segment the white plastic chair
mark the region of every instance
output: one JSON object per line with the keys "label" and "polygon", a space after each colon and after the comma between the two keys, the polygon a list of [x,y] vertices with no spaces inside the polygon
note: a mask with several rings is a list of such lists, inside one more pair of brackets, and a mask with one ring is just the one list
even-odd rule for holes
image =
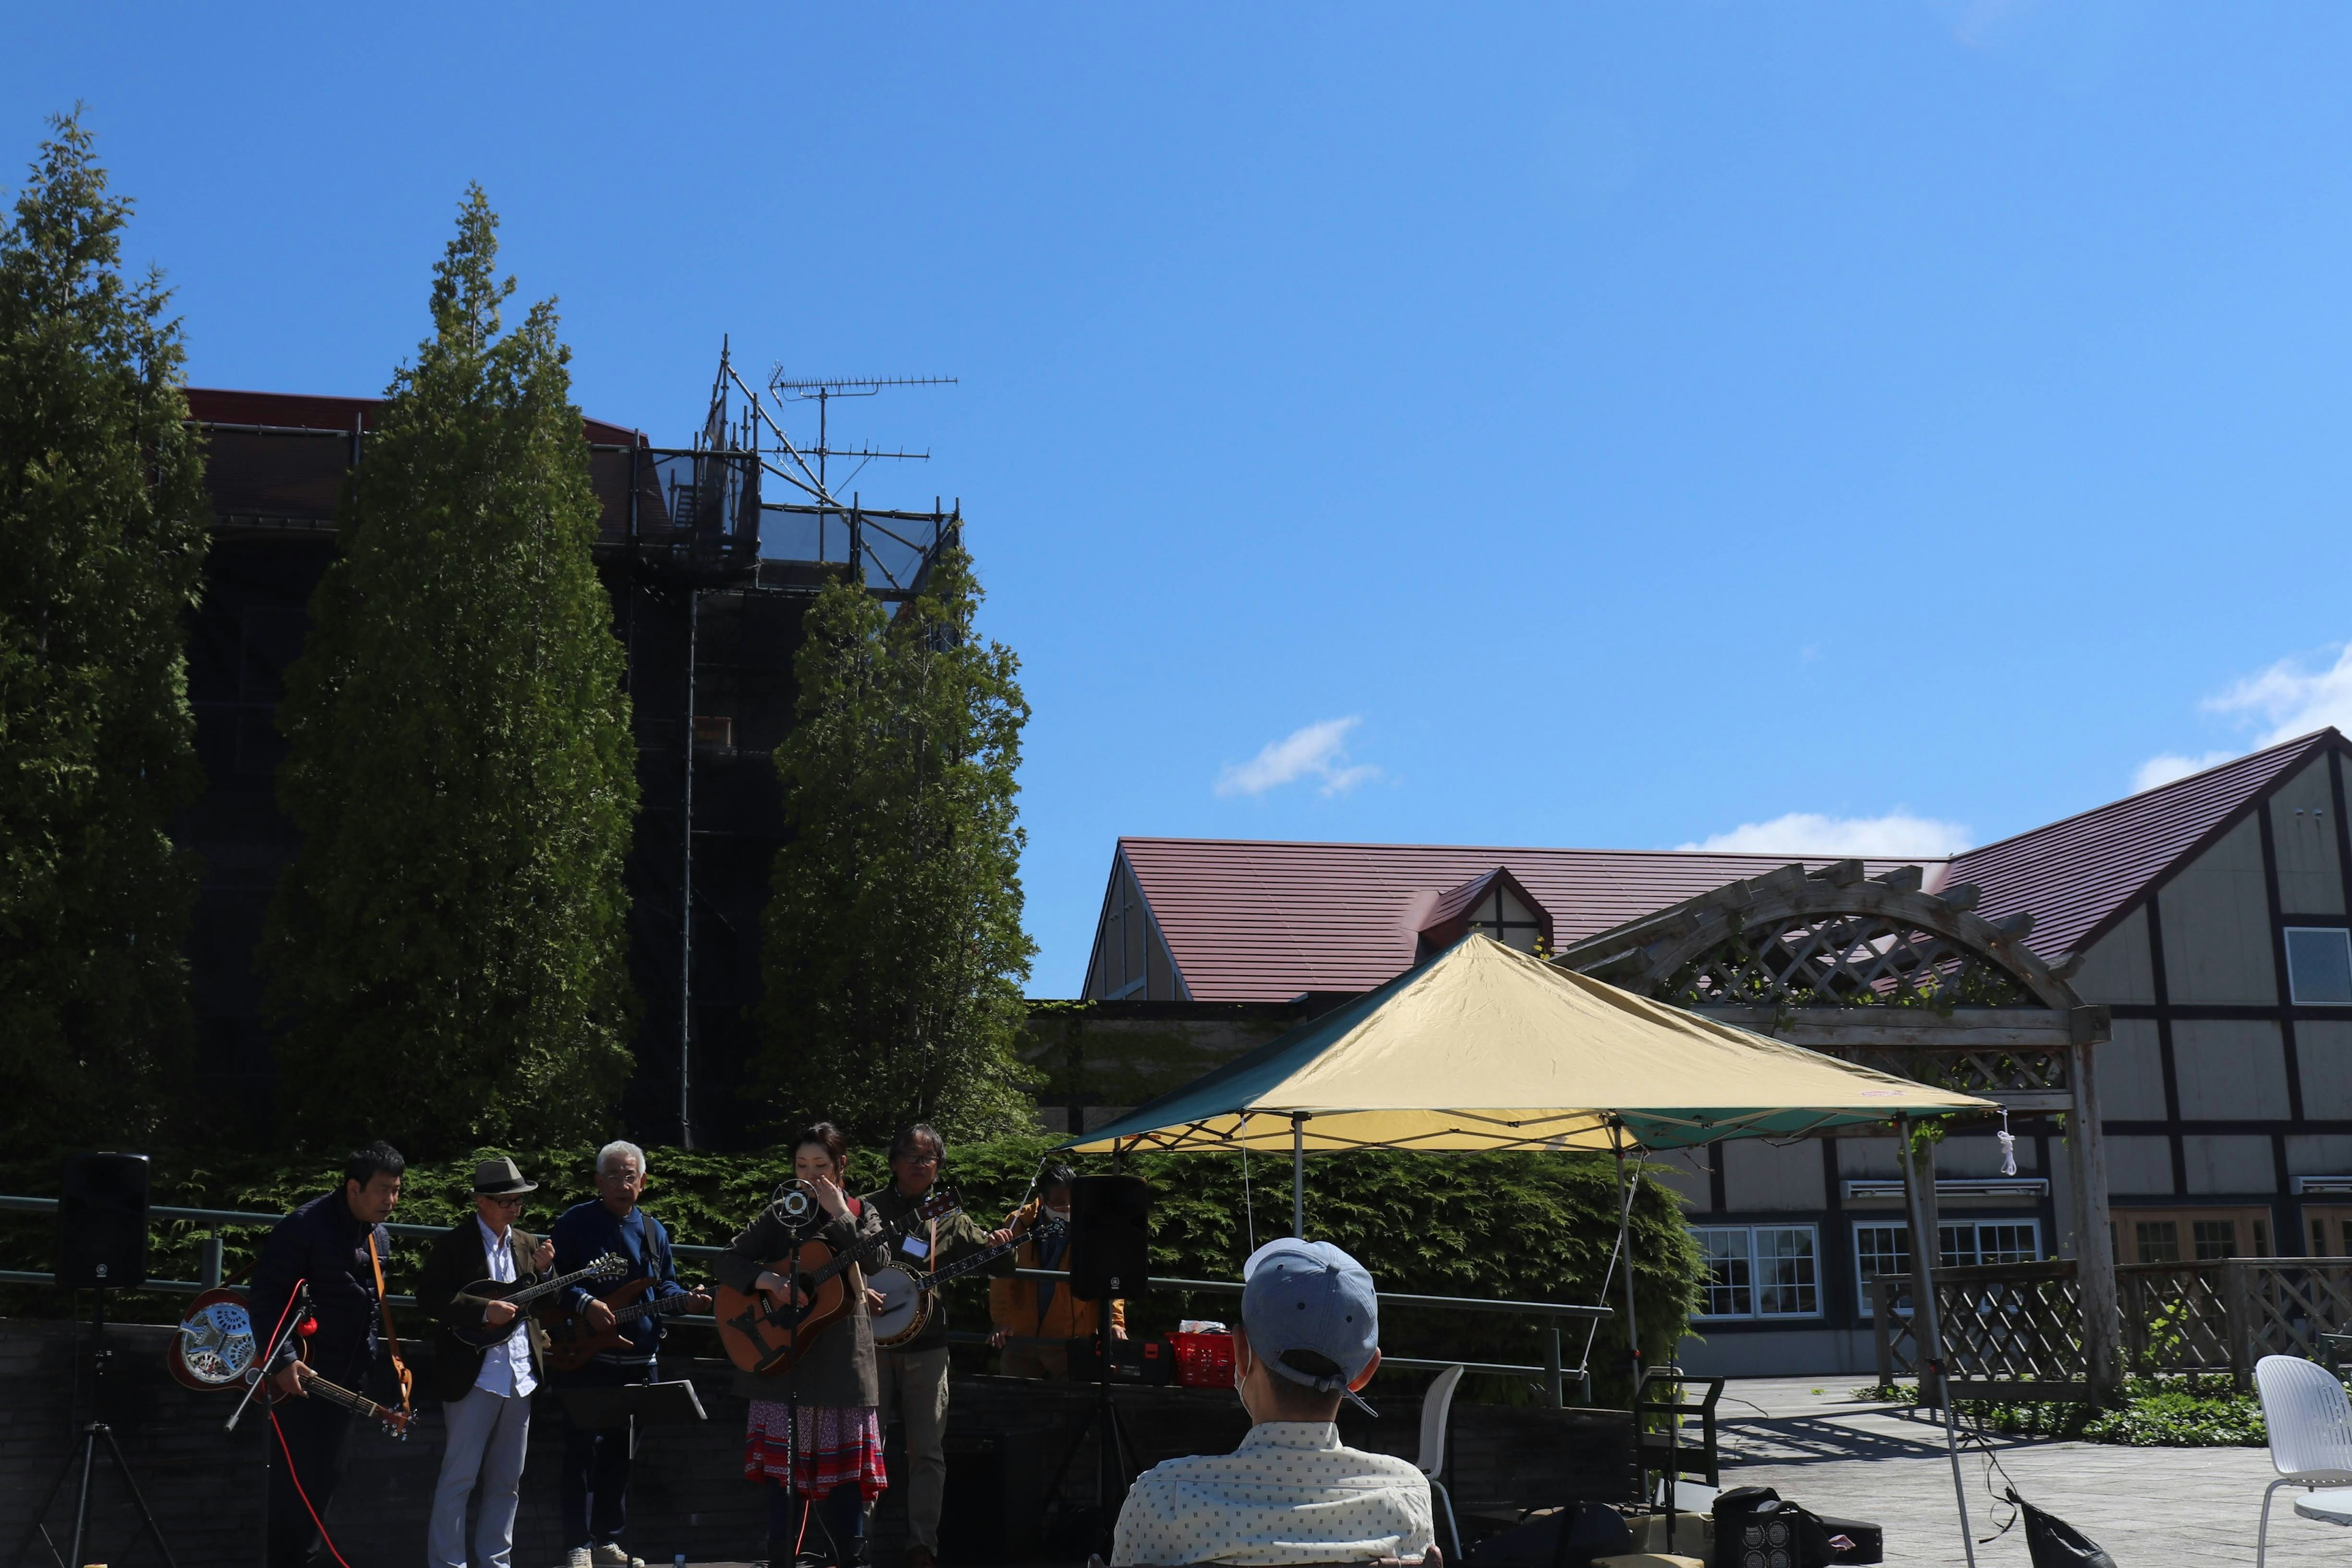
{"label": "white plastic chair", "polygon": [[2299,1516],[2339,1523],[2352,1523],[2352,1490],[2319,1491],[2322,1487],[2352,1487],[2352,1403],[2342,1382],[2326,1368],[2302,1358],[2274,1355],[2263,1358],[2255,1367],[2255,1381],[2267,1428],[2270,1454],[2278,1477],[2265,1489],[2258,1537],[2256,1568],[2261,1568],[2266,1552],[2268,1519],[2274,1493],[2283,1487],[2302,1486],[2314,1493],[2294,1504]]}
{"label": "white plastic chair", "polygon": [[1467,1369],[1458,1364],[1446,1368],[1433,1380],[1425,1395],[1422,1414],[1420,1453],[1415,1464],[1429,1480],[1433,1491],[1444,1507],[1445,1521],[1453,1546],[1454,1561],[1460,1562],[1464,1554],[1449,1496],[1439,1476],[1444,1463],[1450,1407],[1456,1387]]}

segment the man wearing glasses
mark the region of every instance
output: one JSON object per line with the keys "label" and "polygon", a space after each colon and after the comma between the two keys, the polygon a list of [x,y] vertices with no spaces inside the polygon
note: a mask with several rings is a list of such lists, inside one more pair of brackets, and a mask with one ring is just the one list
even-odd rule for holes
{"label": "man wearing glasses", "polygon": [[[536,1189],[510,1158],[495,1158],[478,1163],[473,1183],[476,1214],[435,1239],[417,1284],[417,1301],[439,1325],[434,1361],[435,1391],[443,1403],[447,1441],[431,1510],[427,1561],[437,1568],[467,1568],[465,1529],[468,1499],[478,1481],[483,1494],[470,1562],[472,1568],[510,1568],[519,1487],[527,1450],[530,1395],[541,1377],[536,1337],[516,1308],[504,1301],[459,1301],[455,1298],[478,1279],[526,1286],[538,1280],[553,1260],[553,1245],[514,1228],[528,1193]],[[461,1328],[479,1338],[504,1328],[508,1332],[485,1346],[457,1337]]]}
{"label": "man wearing glasses", "polygon": [[[883,1419],[899,1418],[903,1426],[908,1533],[908,1568],[934,1568],[945,1483],[944,1429],[949,1399],[949,1354],[947,1312],[941,1300],[923,1330],[904,1344],[877,1351],[877,1364]],[[893,1182],[861,1200],[877,1210],[886,1226],[895,1231],[929,1193],[940,1173],[945,1146],[939,1131],[919,1121],[900,1131],[889,1148]],[[897,1260],[919,1275],[1013,1237],[1011,1229],[987,1232],[961,1210],[943,1220],[927,1223],[911,1230],[896,1243]]]}

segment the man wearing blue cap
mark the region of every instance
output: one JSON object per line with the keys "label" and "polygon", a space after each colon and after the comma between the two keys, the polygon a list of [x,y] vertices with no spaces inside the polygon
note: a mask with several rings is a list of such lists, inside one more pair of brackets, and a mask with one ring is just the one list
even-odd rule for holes
{"label": "man wearing blue cap", "polygon": [[1433,1542],[1431,1493],[1426,1477],[1402,1458],[1350,1449],[1340,1443],[1335,1418],[1343,1397],[1370,1411],[1358,1395],[1380,1364],[1376,1298],[1370,1275],[1334,1245],[1291,1238],[1261,1247],[1244,1264],[1241,1329],[1235,1334],[1235,1385],[1254,1426],[1234,1453],[1165,1461],[1137,1479],[1118,1521],[1111,1563],[1118,1568],[1144,1564],[1274,1565],[1423,1558]]}

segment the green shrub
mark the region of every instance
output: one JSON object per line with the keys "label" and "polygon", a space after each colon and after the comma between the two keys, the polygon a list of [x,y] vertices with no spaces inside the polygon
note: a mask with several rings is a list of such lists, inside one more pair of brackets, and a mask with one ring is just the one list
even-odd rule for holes
{"label": "green shrub", "polygon": [[[1315,1157],[1307,1166],[1309,1234],[1336,1241],[1365,1262],[1384,1291],[1579,1303],[1596,1302],[1614,1242],[1614,1177],[1605,1157],[1509,1153],[1459,1157],[1369,1152]],[[1165,1277],[1234,1279],[1252,1244],[1288,1233],[1291,1179],[1286,1160],[1252,1157],[1246,1203],[1241,1159],[1224,1154],[1157,1154],[1130,1162],[1154,1191],[1152,1268]],[[726,1154],[651,1148],[646,1204],[683,1244],[725,1245],[787,1172],[786,1151]],[[563,1206],[591,1197],[592,1144],[490,1150],[412,1166],[396,1223],[447,1225],[467,1214],[474,1159],[510,1153],[540,1187],[521,1224],[542,1229]],[[331,1163],[217,1157],[161,1162],[153,1176],[157,1205],[278,1213],[332,1187],[337,1172]],[[1645,1354],[1663,1361],[1684,1335],[1696,1286],[1697,1258],[1672,1194],[1649,1181],[1634,1211],[1635,1278]],[[1382,1340],[1392,1354],[1541,1365],[1545,1348],[1541,1326],[1518,1316],[1401,1309],[1388,1312]],[[1022,1195],[1053,1140],[1021,1136],[952,1146],[948,1165],[971,1213],[993,1226]],[[1131,1305],[1135,1331],[1158,1333],[1187,1317],[1234,1318],[1232,1296],[1156,1294]],[[0,1267],[37,1270],[49,1265],[53,1223],[37,1215],[0,1215]],[[197,1278],[204,1232],[188,1222],[158,1222],[152,1272],[160,1278]],[[1622,1326],[1613,1315],[1594,1333],[1591,1357],[1597,1400],[1624,1402]],[[56,1165],[18,1160],[0,1166],[0,1190],[54,1194]],[[951,1311],[961,1327],[983,1325],[985,1282],[973,1279],[950,1289]],[[234,1279],[248,1266],[265,1233],[252,1229],[225,1232],[226,1271]],[[156,1295],[123,1300],[110,1310],[155,1321],[175,1319],[180,1299]],[[63,1314],[76,1310],[60,1292],[17,1288],[11,1310]],[[403,1290],[421,1257],[421,1241],[402,1238],[392,1264],[393,1289]],[[866,1191],[887,1179],[878,1151],[853,1154],[854,1180]],[[1564,1363],[1572,1370],[1585,1356],[1583,1327],[1563,1327]],[[1532,1397],[1533,1389],[1496,1381],[1485,1396]],[[1622,1276],[1609,1289],[1610,1305],[1622,1310]],[[1082,1171],[1108,1169],[1108,1159],[1072,1160]]]}
{"label": "green shrub", "polygon": [[[2120,1446],[2148,1447],[2263,1447],[2268,1437],[2257,1396],[2237,1391],[2228,1376],[2189,1376],[2132,1379],[2126,1384],[2123,1404],[2105,1410],[2083,1403],[1964,1401],[1957,1408],[1963,1421],[2005,1436],[2061,1437]],[[1914,1383],[1856,1388],[1855,1399],[1916,1405],[1918,1394]]]}

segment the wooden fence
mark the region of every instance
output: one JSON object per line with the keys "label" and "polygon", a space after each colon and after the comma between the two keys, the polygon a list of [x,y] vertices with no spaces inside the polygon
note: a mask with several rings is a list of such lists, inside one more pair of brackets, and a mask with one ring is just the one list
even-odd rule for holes
{"label": "wooden fence", "polygon": [[[2250,1388],[2253,1365],[2264,1355],[2284,1354],[2331,1362],[2326,1335],[2352,1332],[2352,1258],[2273,1258],[2121,1266],[2116,1270],[2126,1370],[2137,1374],[2204,1373],[2231,1374],[2241,1388]],[[2079,1289],[2073,1260],[1936,1269],[1934,1278],[1948,1373],[1956,1397],[2075,1400],[2086,1395]],[[1916,1375],[1916,1350],[1908,1312],[1910,1282],[1906,1276],[1879,1276],[1871,1281],[1879,1379]]]}

